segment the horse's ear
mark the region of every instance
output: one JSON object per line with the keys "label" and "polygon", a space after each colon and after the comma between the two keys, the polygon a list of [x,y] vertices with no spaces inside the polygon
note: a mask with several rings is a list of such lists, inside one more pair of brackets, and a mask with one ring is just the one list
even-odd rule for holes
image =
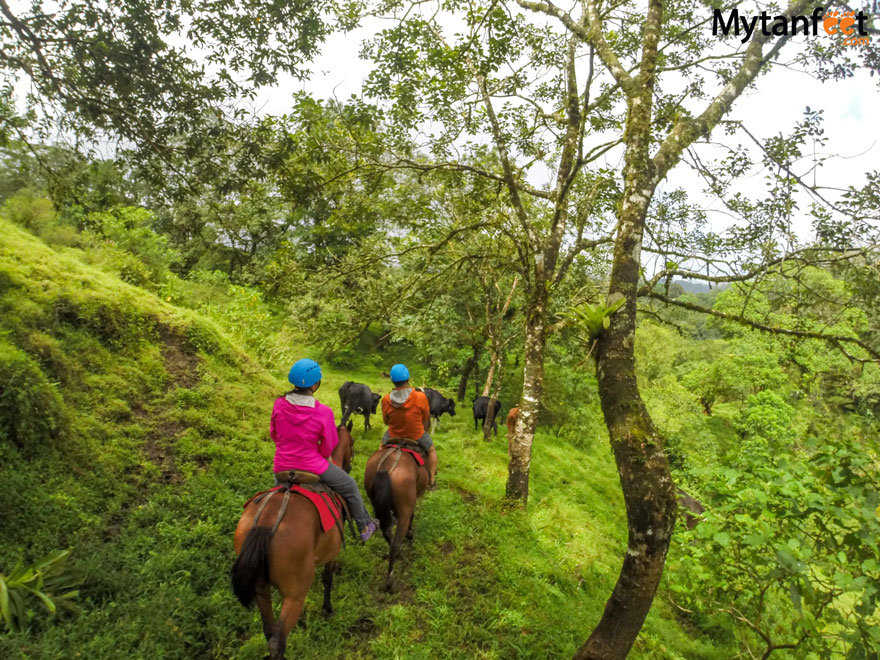
{"label": "horse's ear", "polygon": [[350,432],[352,431],[353,425],[353,420],[350,419],[347,423],[346,425],[346,429]]}

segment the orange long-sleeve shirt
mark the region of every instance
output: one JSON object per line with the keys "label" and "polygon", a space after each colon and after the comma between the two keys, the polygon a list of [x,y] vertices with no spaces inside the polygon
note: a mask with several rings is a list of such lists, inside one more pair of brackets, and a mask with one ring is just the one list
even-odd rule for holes
{"label": "orange long-sleeve shirt", "polygon": [[[404,403],[396,405],[391,402],[390,394],[386,394],[382,400],[382,409],[383,421],[387,425],[389,436],[393,438],[409,438],[417,441],[428,429],[430,417],[430,406],[426,395],[422,392],[413,389]],[[395,388],[398,390],[407,388]]]}

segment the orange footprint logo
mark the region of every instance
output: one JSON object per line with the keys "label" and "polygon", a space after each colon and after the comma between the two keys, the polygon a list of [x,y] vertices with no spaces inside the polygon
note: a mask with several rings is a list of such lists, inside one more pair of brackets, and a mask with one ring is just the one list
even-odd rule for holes
{"label": "orange footprint logo", "polygon": [[851,36],[854,32],[853,26],[855,22],[855,12],[849,11],[842,13],[833,11],[826,14],[823,21],[823,28],[827,34],[832,35],[840,33],[846,36]]}

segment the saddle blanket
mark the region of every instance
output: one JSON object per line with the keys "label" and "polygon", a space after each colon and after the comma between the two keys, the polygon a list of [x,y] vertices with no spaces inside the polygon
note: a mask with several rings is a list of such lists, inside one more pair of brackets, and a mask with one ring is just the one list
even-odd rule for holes
{"label": "saddle blanket", "polygon": [[[297,485],[290,486],[291,492],[296,493],[310,500],[317,510],[321,521],[322,530],[326,532],[333,528],[336,524],[337,519],[342,520],[341,506],[338,500],[339,495],[335,493],[326,493],[326,499],[322,494],[313,492]],[[244,509],[254,500],[262,495],[272,493],[287,487],[282,485],[256,494],[249,499],[244,505]]]}
{"label": "saddle blanket", "polygon": [[425,466],[425,461],[421,453],[417,451],[404,446],[393,444],[384,445],[384,448],[396,448],[408,453],[412,455],[420,466]]}

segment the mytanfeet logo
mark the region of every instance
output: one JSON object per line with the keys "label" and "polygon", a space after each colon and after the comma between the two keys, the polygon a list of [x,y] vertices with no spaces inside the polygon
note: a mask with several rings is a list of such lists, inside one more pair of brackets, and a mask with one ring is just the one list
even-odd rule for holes
{"label": "mytanfeet logo", "polygon": [[764,36],[781,36],[802,34],[808,36],[818,36],[820,24],[825,33],[835,38],[841,38],[845,46],[866,46],[870,43],[867,28],[868,17],[864,11],[828,12],[822,7],[818,7],[808,16],[799,15],[790,17],[781,15],[771,16],[765,11],[751,17],[741,16],[737,8],[733,9],[725,16],[721,9],[714,9],[712,32],[714,36],[720,34],[727,36],[732,32],[738,38],[741,34],[743,43],[749,40],[758,29]]}

